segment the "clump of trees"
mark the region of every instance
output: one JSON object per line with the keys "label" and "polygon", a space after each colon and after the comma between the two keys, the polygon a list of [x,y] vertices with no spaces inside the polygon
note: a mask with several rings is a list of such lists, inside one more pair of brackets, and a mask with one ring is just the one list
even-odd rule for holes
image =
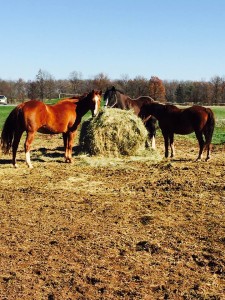
{"label": "clump of trees", "polygon": [[14,103],[22,102],[29,99],[38,99],[43,101],[47,99],[60,98],[76,94],[82,94],[89,91],[94,88],[104,90],[113,85],[131,97],[135,98],[141,95],[147,95],[160,102],[167,102],[183,104],[197,104],[220,105],[225,103],[225,78],[217,76],[213,77],[210,81],[194,81],[162,80],[155,76],[153,76],[149,79],[140,76],[130,79],[128,75],[122,75],[120,79],[112,80],[102,72],[91,79],[83,79],[80,72],[74,71],[69,74],[68,79],[61,79],[57,80],[48,72],[40,69],[37,74],[34,80],[25,81],[21,78],[15,81],[0,79],[0,94],[5,94],[8,98],[9,102]]}

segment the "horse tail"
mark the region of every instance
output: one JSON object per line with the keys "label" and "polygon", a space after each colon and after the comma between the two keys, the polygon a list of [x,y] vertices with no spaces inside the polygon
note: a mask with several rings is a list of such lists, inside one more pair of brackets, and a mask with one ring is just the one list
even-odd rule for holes
{"label": "horse tail", "polygon": [[208,117],[205,129],[206,134],[205,136],[206,140],[205,144],[208,145],[212,144],[211,143],[214,130],[215,126],[215,117],[213,112],[210,108],[206,108],[207,114],[208,112]]}
{"label": "horse tail", "polygon": [[7,118],[4,124],[3,129],[1,135],[1,148],[4,154],[8,154],[9,153],[13,143],[16,131],[17,129],[18,131],[18,121],[20,120],[20,116],[22,112],[22,111],[18,105],[17,107],[13,109]]}

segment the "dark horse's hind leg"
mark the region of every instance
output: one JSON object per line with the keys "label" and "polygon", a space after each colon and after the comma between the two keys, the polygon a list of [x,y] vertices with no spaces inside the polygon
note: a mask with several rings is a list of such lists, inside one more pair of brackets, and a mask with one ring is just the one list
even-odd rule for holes
{"label": "dark horse's hind leg", "polygon": [[168,133],[162,132],[163,134],[164,139],[165,153],[165,158],[168,158],[169,154],[169,147],[170,145],[171,153],[171,158],[174,157],[175,152],[174,145],[174,134],[172,133]]}
{"label": "dark horse's hind leg", "polygon": [[206,143],[205,141],[205,147],[207,151],[206,159],[204,160],[208,161],[211,157],[210,158],[211,153],[211,149],[212,147],[211,143],[212,137],[208,132],[207,130],[204,130],[203,134],[204,134],[205,139]]}
{"label": "dark horse's hind leg", "polygon": [[24,132],[20,131],[15,133],[12,145],[12,163],[15,168],[17,168],[18,167],[16,161],[16,155],[18,147],[21,137],[23,133]]}
{"label": "dark horse's hind leg", "polygon": [[198,156],[196,160],[201,160],[204,147],[205,143],[203,137],[202,132],[195,132],[199,145],[199,152]]}
{"label": "dark horse's hind leg", "polygon": [[172,132],[169,136],[170,147],[171,151],[171,158],[174,157],[175,153],[174,140],[174,135]]}
{"label": "dark horse's hind leg", "polygon": [[168,150],[169,146],[169,138],[168,134],[163,133],[164,140],[165,152],[165,158],[168,158],[169,154],[169,148]]}

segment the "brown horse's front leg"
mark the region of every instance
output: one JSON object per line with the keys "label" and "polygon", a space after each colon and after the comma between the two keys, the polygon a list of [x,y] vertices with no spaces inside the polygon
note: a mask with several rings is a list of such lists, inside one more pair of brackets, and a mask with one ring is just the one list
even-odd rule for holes
{"label": "brown horse's front leg", "polygon": [[67,145],[67,139],[68,141],[67,135],[69,134],[66,133],[64,133],[62,134],[63,138],[64,151],[66,151]]}
{"label": "brown horse's front leg", "polygon": [[64,149],[65,155],[64,153],[65,161],[66,162],[72,162],[70,161],[69,160],[69,148],[68,144],[69,138],[69,133],[67,132],[68,133],[63,133],[63,137]]}
{"label": "brown horse's front leg", "polygon": [[72,150],[75,136],[76,132],[68,132],[67,135],[67,139],[66,144],[64,141],[64,145],[66,145],[65,154],[65,162],[67,163],[71,163],[72,161]]}

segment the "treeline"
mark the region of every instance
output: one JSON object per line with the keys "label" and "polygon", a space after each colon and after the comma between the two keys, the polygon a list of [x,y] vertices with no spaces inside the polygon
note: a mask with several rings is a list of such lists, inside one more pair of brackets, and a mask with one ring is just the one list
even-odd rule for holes
{"label": "treeline", "polygon": [[113,85],[132,98],[135,98],[141,95],[148,95],[158,101],[185,104],[193,104],[197,103],[211,105],[220,105],[225,103],[225,78],[217,76],[213,77],[210,81],[194,81],[162,80],[155,76],[153,76],[149,79],[139,76],[132,79],[125,75],[121,79],[113,80],[109,79],[107,75],[101,73],[97,75],[92,79],[82,79],[82,74],[75,71],[71,73],[67,79],[59,80],[55,80],[53,76],[47,72],[40,69],[34,80],[25,81],[22,79],[16,80],[18,81],[0,79],[0,94],[7,96],[9,103],[16,103],[31,99],[37,99],[42,100],[57,98],[61,98],[76,94],[82,94],[93,89],[99,89],[104,92],[107,88]]}

